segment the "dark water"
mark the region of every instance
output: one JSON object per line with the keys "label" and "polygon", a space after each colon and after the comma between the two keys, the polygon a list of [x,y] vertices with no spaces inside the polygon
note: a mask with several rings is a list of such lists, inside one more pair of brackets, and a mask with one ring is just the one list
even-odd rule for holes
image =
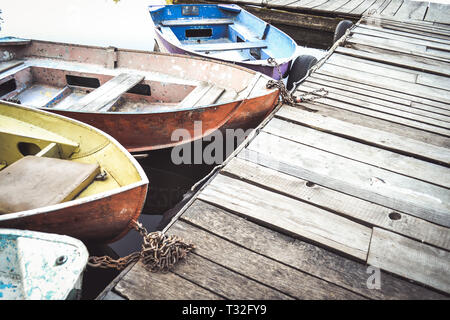
{"label": "dark water", "polygon": [[[144,207],[139,220],[147,230],[149,232],[161,230],[166,226],[170,219],[179,209],[180,205],[186,201],[192,193],[189,191],[191,187],[209,173],[215,165],[197,164],[186,164],[176,165],[171,162],[171,149],[166,150],[159,150],[150,152],[146,158],[138,159],[149,179],[149,189]],[[90,255],[93,256],[102,256],[107,255],[116,259],[140,250],[142,236],[137,232],[132,229],[125,237],[116,242],[107,245],[101,244],[86,244]],[[82,299],[87,300],[95,299],[115,277],[119,275],[119,271],[112,269],[107,269],[93,268],[88,266],[84,275],[83,286]]]}

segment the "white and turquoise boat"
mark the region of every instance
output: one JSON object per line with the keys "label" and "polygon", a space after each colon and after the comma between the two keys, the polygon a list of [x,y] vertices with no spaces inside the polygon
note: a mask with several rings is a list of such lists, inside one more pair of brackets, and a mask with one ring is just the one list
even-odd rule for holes
{"label": "white and turquoise boat", "polygon": [[80,299],[83,274],[88,260],[88,252],[84,244],[79,240],[68,236],[23,230],[13,229],[0,229],[0,300],[55,300]]}

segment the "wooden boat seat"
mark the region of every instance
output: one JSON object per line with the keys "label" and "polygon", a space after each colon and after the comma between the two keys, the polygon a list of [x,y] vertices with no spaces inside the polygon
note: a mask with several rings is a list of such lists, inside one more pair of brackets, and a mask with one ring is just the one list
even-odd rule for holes
{"label": "wooden boat seat", "polygon": [[100,168],[98,164],[88,164],[59,159],[34,156],[27,156],[17,161],[0,171],[0,214],[10,213],[33,209],[55,204],[71,200],[90,184],[100,172]]}
{"label": "wooden boat seat", "polygon": [[236,42],[222,43],[200,44],[194,44],[185,47],[192,50],[197,51],[217,51],[240,50],[247,49],[262,48],[266,48],[268,44],[264,41],[254,41],[250,42]]}
{"label": "wooden boat seat", "polygon": [[144,79],[145,76],[133,74],[122,73],[107,82],[84,97],[68,108],[70,110],[76,111],[99,112],[107,111],[119,97]]}
{"label": "wooden boat seat", "polygon": [[216,18],[218,19],[186,19],[168,20],[164,20],[160,22],[161,25],[167,27],[182,26],[186,26],[197,25],[195,26],[204,25],[222,25],[233,24],[234,22],[233,20],[229,19],[222,19]]}
{"label": "wooden boat seat", "polygon": [[202,106],[214,104],[220,97],[224,93],[225,89],[205,83],[198,86],[182,100],[178,106],[178,108],[183,109],[188,108],[192,108],[196,106]]}

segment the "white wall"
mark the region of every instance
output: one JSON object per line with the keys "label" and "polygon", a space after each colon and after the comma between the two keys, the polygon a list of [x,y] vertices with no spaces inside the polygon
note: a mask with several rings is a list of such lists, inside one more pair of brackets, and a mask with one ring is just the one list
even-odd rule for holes
{"label": "white wall", "polygon": [[152,50],[154,46],[152,24],[147,8],[149,4],[165,4],[165,0],[73,0],[69,1],[55,0],[1,0],[0,8],[3,12],[2,17],[4,21],[0,32],[0,36],[13,36],[25,38],[92,45],[107,46],[114,46],[120,48],[124,48],[144,50]]}

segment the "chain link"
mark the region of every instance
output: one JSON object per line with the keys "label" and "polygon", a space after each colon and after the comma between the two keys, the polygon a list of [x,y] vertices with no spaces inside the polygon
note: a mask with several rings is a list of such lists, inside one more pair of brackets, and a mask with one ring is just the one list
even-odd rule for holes
{"label": "chain link", "polygon": [[317,112],[317,110],[309,108],[299,104],[303,102],[312,102],[317,99],[325,97],[328,93],[327,89],[322,88],[306,93],[296,97],[288,91],[284,84],[282,80],[282,74],[278,63],[272,58],[267,58],[268,63],[275,66],[280,77],[277,81],[273,80],[269,80],[265,87],[269,89],[274,88],[279,88],[281,97],[283,103],[303,109],[307,111],[313,112]]}
{"label": "chain link", "polygon": [[140,233],[143,238],[143,243],[140,252],[135,252],[125,257],[117,259],[114,259],[108,256],[97,257],[93,256],[89,257],[88,265],[92,267],[103,268],[114,268],[118,270],[122,270],[131,263],[141,260],[146,268],[153,272],[161,271],[164,272],[171,270],[178,261],[184,259],[191,250],[195,249],[195,245],[185,243],[182,239],[174,235],[168,236],[159,231],[148,233],[141,223],[133,221],[133,227]]}

